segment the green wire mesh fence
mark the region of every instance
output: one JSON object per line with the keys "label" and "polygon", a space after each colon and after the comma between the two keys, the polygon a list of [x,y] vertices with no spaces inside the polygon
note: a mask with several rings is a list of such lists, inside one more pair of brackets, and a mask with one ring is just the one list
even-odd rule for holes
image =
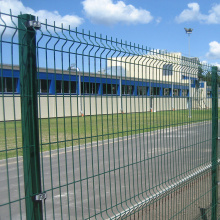
{"label": "green wire mesh fence", "polygon": [[218,104],[219,80],[216,67],[200,62],[198,58],[185,57],[180,53],[170,53],[149,48],[104,36],[52,24],[38,22],[34,16],[0,13],[0,61],[1,65],[0,82],[0,198],[0,219],[210,219],[218,219],[220,215],[218,189]]}

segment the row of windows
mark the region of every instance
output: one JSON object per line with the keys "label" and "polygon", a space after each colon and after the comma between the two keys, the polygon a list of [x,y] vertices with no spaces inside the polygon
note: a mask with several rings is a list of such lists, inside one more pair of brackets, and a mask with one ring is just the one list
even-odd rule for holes
{"label": "row of windows", "polygon": [[[137,86],[137,95],[142,96],[150,95],[153,96],[172,96],[171,88],[152,87],[151,88],[143,86]],[[55,86],[55,90],[56,94],[64,94],[62,93],[71,94],[77,94],[77,81],[68,81],[56,80]],[[20,92],[17,90],[18,84],[18,78],[2,77],[0,79],[0,92],[9,93],[16,92]],[[99,90],[100,86],[100,83],[85,82],[81,82],[81,94],[100,94]],[[119,94],[119,85],[115,84],[111,84],[104,83],[102,86],[102,94],[107,95],[115,95]],[[46,80],[42,79],[38,81],[38,91],[41,93],[50,93],[51,80]],[[122,95],[134,95],[135,89],[133,85],[122,85],[121,92]],[[181,96],[185,97],[188,96],[188,89],[173,89],[173,96]],[[211,97],[211,91],[207,90],[207,97]]]}
{"label": "row of windows", "polygon": [[[77,87],[76,82],[70,81],[72,82],[66,81],[61,81],[57,80],[56,83],[56,92],[57,94],[62,93],[77,93]],[[98,94],[99,86],[97,83],[81,82],[81,94],[90,94],[95,95],[93,94]],[[103,92],[102,94],[106,95],[108,94],[117,95],[118,88],[118,84],[103,84]],[[134,93],[134,86],[132,85],[122,85],[122,95],[133,95]],[[41,85],[39,86],[40,90],[38,90],[42,93],[48,93],[50,84],[49,86],[50,81],[46,80],[40,80]],[[137,95],[141,95],[146,96],[148,93],[149,87],[139,86],[137,86]],[[151,87],[150,90],[150,95],[153,96],[159,96],[160,94],[160,87]],[[171,96],[171,88],[163,88],[163,96]],[[180,89],[173,89],[173,96],[180,96]],[[187,96],[188,94],[188,90],[186,89],[182,89],[182,96]]]}
{"label": "row of windows", "polygon": [[[160,95],[160,87],[151,87],[150,95],[156,96],[154,95]],[[171,96],[172,94],[171,92],[171,88],[163,88],[162,93],[163,96]],[[177,97],[181,95],[181,89],[173,89],[173,96]],[[183,97],[188,96],[188,90],[186,89],[182,89],[182,95]]]}
{"label": "row of windows", "polygon": [[[57,94],[62,93],[69,93],[76,94],[77,92],[77,87],[76,82],[72,81],[65,81],[57,80],[56,83],[56,90],[55,90]],[[81,82],[81,94],[98,94],[100,84],[97,83]],[[117,95],[118,87],[118,85],[116,84],[103,84],[103,93],[101,94],[110,94]],[[41,93],[49,93],[50,83],[51,83],[50,80],[39,80],[40,84],[38,87],[38,91]],[[134,86],[128,85],[122,85],[122,94],[125,95],[132,95],[134,92]]]}
{"label": "row of windows", "polygon": [[[143,86],[137,86],[137,95],[142,96],[150,95],[153,96],[157,96],[161,95],[166,96],[171,96],[171,88],[151,87],[151,88]],[[64,93],[69,94],[76,94],[77,92],[77,83],[74,81],[66,81],[56,80],[55,87],[56,94],[60,94]],[[0,78],[0,92],[17,92],[16,89],[18,81],[19,80],[14,78],[2,77],[4,78]],[[100,84],[98,83],[81,82],[81,94],[93,94],[91,95],[99,94],[99,88]],[[102,94],[107,95],[107,94],[116,95],[118,94],[119,85],[115,84],[102,84],[103,88],[102,89]],[[42,79],[43,80],[38,80],[38,92],[43,93],[50,93],[51,81]],[[134,86],[132,85],[122,85],[121,94],[124,95],[134,95]],[[173,89],[173,96],[180,96],[180,89]],[[186,89],[182,89],[182,96],[188,96],[188,90]],[[160,93],[162,90],[162,94]]]}

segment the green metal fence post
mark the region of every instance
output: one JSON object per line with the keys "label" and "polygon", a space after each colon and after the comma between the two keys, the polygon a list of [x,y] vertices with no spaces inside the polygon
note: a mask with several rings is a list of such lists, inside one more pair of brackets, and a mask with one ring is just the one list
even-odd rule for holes
{"label": "green metal fence post", "polygon": [[25,193],[26,201],[26,218],[36,220],[43,219],[42,214],[42,204],[41,195],[41,184],[40,163],[39,140],[38,114],[37,93],[37,84],[36,61],[36,35],[35,30],[33,27],[34,23],[31,21],[35,21],[35,16],[24,14],[19,16],[18,17],[19,53],[20,75],[21,106],[22,126],[23,157],[24,175]]}
{"label": "green metal fence post", "polygon": [[216,220],[217,218],[217,214],[218,194],[218,187],[217,168],[217,159],[218,151],[217,153],[218,129],[218,110],[217,83],[217,67],[212,67],[212,220]]}

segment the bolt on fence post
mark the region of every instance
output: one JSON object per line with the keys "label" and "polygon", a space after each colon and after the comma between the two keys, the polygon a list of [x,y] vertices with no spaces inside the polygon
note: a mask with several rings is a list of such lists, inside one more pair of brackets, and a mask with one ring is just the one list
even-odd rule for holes
{"label": "bolt on fence post", "polygon": [[215,220],[217,219],[217,214],[218,194],[218,180],[217,176],[218,170],[217,171],[218,165],[218,140],[218,100],[217,81],[217,67],[212,67],[212,218],[210,219]]}
{"label": "bolt on fence post", "polygon": [[35,29],[33,28],[35,20],[35,16],[24,14],[19,16],[18,17],[18,26],[19,48],[20,81],[21,101],[22,134],[23,154],[24,183],[25,187],[26,217],[27,219],[38,220],[43,219],[42,212],[42,201],[35,199],[37,195],[41,193],[41,185],[40,162],[39,139],[38,111],[37,96],[37,78],[36,55],[36,36]]}

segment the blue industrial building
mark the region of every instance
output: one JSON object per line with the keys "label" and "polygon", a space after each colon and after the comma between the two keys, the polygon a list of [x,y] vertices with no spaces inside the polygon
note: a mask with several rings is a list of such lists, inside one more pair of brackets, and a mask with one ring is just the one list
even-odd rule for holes
{"label": "blue industrial building", "polygon": [[[65,71],[49,69],[39,69],[39,72],[37,73],[39,93],[43,94],[58,95],[62,94],[83,95],[112,95],[117,96],[121,95],[142,96],[164,96],[169,97],[173,96],[182,97],[188,97],[189,93],[188,84],[180,83],[163,82],[147,79],[141,79],[126,77],[121,77],[113,75],[96,73],[98,74],[90,73],[86,73],[78,71],[66,70]],[[10,67],[12,66],[3,65],[3,68],[1,69],[0,86],[0,92],[7,93],[11,93],[20,94],[20,81],[19,66]],[[197,86],[200,88],[204,88],[204,82],[198,83],[196,78],[191,78],[191,87],[194,88]],[[211,97],[211,92],[207,87],[207,97]],[[182,78],[187,80],[187,77],[183,75]],[[173,94],[171,93],[173,88]]]}

